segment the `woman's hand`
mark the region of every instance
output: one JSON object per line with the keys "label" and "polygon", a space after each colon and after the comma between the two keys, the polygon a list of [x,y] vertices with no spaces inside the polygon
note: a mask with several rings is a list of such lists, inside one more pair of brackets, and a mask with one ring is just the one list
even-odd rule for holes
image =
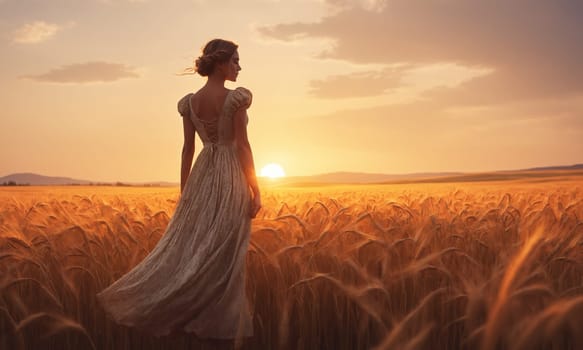
{"label": "woman's hand", "polygon": [[259,193],[255,194],[251,202],[251,206],[250,213],[251,218],[255,218],[258,212],[262,206],[261,203],[261,197]]}

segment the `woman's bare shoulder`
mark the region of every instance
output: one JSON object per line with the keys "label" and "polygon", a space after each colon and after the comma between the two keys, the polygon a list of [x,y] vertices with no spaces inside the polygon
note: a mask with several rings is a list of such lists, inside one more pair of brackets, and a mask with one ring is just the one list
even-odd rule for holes
{"label": "woman's bare shoulder", "polygon": [[193,108],[198,109],[199,102],[205,95],[205,91],[203,91],[203,88],[200,89],[192,93],[190,97],[190,101]]}

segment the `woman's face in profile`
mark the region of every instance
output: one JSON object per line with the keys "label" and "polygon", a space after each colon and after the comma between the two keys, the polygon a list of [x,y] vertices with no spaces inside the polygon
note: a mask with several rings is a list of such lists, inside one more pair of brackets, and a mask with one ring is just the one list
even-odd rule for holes
{"label": "woman's face in profile", "polygon": [[221,65],[221,69],[225,75],[225,80],[235,81],[241,68],[239,64],[239,56],[237,51],[236,50],[232,56],[231,56],[230,60],[226,62]]}

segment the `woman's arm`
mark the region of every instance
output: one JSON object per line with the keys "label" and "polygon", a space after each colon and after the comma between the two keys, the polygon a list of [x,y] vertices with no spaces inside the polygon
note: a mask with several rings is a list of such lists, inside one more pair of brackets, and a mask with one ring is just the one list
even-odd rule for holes
{"label": "woman's arm", "polygon": [[250,186],[254,197],[260,195],[259,189],[257,181],[253,157],[247,134],[247,119],[248,121],[247,110],[243,108],[237,110],[234,116],[234,129],[237,148],[238,152],[238,156],[243,167],[244,173],[246,177],[248,185]]}
{"label": "woman's arm", "polygon": [[182,193],[191,170],[195,148],[194,140],[195,138],[195,128],[193,123],[189,116],[183,116],[184,141],[181,158],[182,159],[181,168],[181,182],[180,191],[182,195]]}

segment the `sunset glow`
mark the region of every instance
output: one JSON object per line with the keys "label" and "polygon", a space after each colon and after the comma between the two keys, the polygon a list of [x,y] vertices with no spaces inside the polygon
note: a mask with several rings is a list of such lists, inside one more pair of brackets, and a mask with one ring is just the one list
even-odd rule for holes
{"label": "sunset glow", "polygon": [[[263,165],[275,159],[287,165],[287,176],[305,176],[336,172],[355,172],[397,174],[436,172],[476,172],[583,163],[583,124],[580,112],[583,108],[583,13],[577,2],[540,0],[495,2],[458,0],[421,2],[406,0],[362,1],[302,0],[295,1],[123,0],[66,1],[62,0],[0,0],[0,49],[3,57],[0,67],[0,175],[28,172],[96,181],[158,181],[179,182],[184,127],[175,106],[180,98],[203,87],[207,79],[199,75],[180,75],[201,53],[202,46],[215,37],[236,42],[242,70],[235,81],[225,81],[225,88],[247,87],[254,95],[248,114],[248,133],[255,163]],[[196,137],[195,157],[204,146]]]}
{"label": "sunset glow", "polygon": [[261,177],[276,178],[284,177],[285,173],[282,167],[278,164],[274,163],[270,163],[263,167],[260,174]]}

